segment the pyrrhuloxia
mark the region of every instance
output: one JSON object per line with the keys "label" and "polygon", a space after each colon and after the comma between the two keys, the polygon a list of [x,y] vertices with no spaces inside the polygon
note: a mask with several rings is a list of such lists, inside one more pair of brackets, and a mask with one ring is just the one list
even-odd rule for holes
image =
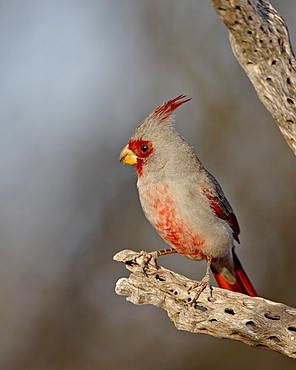
{"label": "pyrrhuloxia", "polygon": [[133,165],[136,169],[138,177],[137,183],[141,205],[147,218],[164,240],[171,248],[156,252],[150,255],[156,258],[161,255],[177,252],[190,259],[197,260],[207,259],[207,271],[205,276],[199,284],[197,296],[209,283],[209,273],[211,268],[218,285],[222,288],[247,294],[251,296],[258,296],[243,269],[234,250],[234,240],[239,241],[238,235],[240,231],[236,217],[217,180],[203,167],[194,150],[183,137],[176,132],[172,124],[172,112],[182,104],[191,99],[183,100],[186,96],[181,95],[163,104],[150,114],[135,131],[128,144],[122,151],[120,155],[120,161]]}

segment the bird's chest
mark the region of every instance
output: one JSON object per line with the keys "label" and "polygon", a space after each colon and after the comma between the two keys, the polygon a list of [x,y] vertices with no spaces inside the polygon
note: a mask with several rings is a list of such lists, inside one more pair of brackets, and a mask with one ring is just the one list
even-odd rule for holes
{"label": "bird's chest", "polygon": [[204,257],[202,250],[205,243],[204,236],[199,232],[193,226],[187,212],[188,210],[182,195],[177,195],[173,188],[164,183],[158,183],[147,186],[139,186],[139,194],[142,207],[145,214],[149,221],[153,225],[160,235],[168,244],[176,249],[179,253],[184,255],[189,258],[196,259],[203,259]]}

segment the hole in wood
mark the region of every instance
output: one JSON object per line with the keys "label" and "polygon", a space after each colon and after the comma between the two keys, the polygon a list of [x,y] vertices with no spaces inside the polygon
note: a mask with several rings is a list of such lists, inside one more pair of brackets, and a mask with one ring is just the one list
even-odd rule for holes
{"label": "hole in wood", "polygon": [[234,332],[231,333],[231,335],[238,335],[239,333],[234,331]]}
{"label": "hole in wood", "polygon": [[217,319],[213,318],[213,319],[208,320],[211,322],[217,322]]}
{"label": "hole in wood", "polygon": [[266,339],[270,339],[275,341],[279,341],[279,338],[275,336],[270,336]]}
{"label": "hole in wood", "polygon": [[247,17],[250,18],[248,19],[252,21],[253,19],[251,16]]}
{"label": "hole in wood", "polygon": [[269,347],[265,345],[261,344],[258,344],[254,347],[259,348],[264,348],[268,349]]}
{"label": "hole in wood", "polygon": [[271,82],[273,80],[269,77],[268,77],[265,79],[269,82]]}
{"label": "hole in wood", "polygon": [[275,65],[277,62],[278,61],[274,60],[271,62],[271,65]]}
{"label": "hole in wood", "polygon": [[294,101],[292,99],[288,98],[287,97],[287,102],[290,104],[294,104]]}
{"label": "hole in wood", "polygon": [[287,84],[291,85],[289,84],[291,84],[290,78],[287,78],[286,82],[287,80]]}
{"label": "hole in wood", "polygon": [[289,328],[288,326],[288,330],[296,332],[296,327],[294,327],[290,326]]}
{"label": "hole in wood", "polygon": [[234,310],[229,308],[225,308],[224,312],[231,315],[235,315],[235,314]]}
{"label": "hole in wood", "polygon": [[125,261],[125,264],[131,266],[135,265],[135,262],[131,260],[129,261]]}
{"label": "hole in wood", "polygon": [[163,281],[165,281],[165,279],[161,277],[161,276],[157,274],[156,277],[155,275],[156,280]]}
{"label": "hole in wood", "polygon": [[208,311],[207,310],[207,308],[200,305],[195,305],[195,309],[197,309],[202,312]]}
{"label": "hole in wood", "polygon": [[268,319],[273,320],[280,320],[280,316],[278,314],[270,313],[272,312],[268,312],[263,315]]}
{"label": "hole in wood", "polygon": [[246,324],[246,326],[253,327],[255,327],[255,325],[253,321],[247,321]]}
{"label": "hole in wood", "polygon": [[241,10],[240,6],[236,6],[236,9],[240,11],[241,11]]}
{"label": "hole in wood", "polygon": [[252,31],[248,30],[250,31],[247,31],[248,34],[252,34]]}

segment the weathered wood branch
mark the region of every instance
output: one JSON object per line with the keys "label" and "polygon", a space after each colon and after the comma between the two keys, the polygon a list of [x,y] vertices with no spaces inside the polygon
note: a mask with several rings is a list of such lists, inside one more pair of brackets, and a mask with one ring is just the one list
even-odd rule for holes
{"label": "weathered wood branch", "polygon": [[287,27],[283,19],[267,0],[210,0],[212,5],[228,28],[230,41],[234,54],[254,86],[260,99],[276,121],[282,133],[295,155],[296,152],[296,63],[290,42]]}
{"label": "weathered wood branch", "polygon": [[274,350],[290,357],[296,358],[296,309],[288,306],[261,298],[254,298],[241,294],[213,287],[211,293],[208,288],[202,293],[195,304],[191,305],[192,297],[194,297],[194,291],[188,292],[188,288],[196,282],[162,267],[158,269],[150,262],[145,275],[141,266],[141,257],[136,257],[140,254],[131,250],[124,250],[117,253],[113,258],[117,261],[124,262],[127,269],[132,272],[128,278],[122,278],[117,281],[116,288],[116,294],[127,296],[127,300],[137,305],[150,304],[162,308],[167,311],[168,315],[173,322],[177,329],[191,332],[209,334],[221,338],[226,338],[240,341],[254,347]]}

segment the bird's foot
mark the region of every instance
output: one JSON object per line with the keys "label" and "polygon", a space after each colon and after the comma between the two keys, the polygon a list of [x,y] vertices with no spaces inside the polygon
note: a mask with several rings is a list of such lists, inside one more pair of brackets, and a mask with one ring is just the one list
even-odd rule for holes
{"label": "bird's foot", "polygon": [[160,267],[157,262],[158,255],[159,257],[158,251],[148,252],[144,251],[141,251],[133,258],[133,262],[136,263],[141,266],[143,273],[147,276],[148,265],[151,264],[154,268],[158,270]]}
{"label": "bird's foot", "polygon": [[175,249],[173,248],[167,248],[169,249],[165,249],[157,251],[149,252],[143,251],[136,253],[133,251],[126,250],[124,251],[126,255],[124,256],[124,260],[119,255],[120,251],[116,256],[115,254],[115,260],[122,260],[128,265],[139,265],[142,269],[143,273],[147,276],[147,271],[149,267],[149,264],[157,270],[161,268],[160,267],[157,262],[158,257],[169,254],[176,253],[177,253]]}
{"label": "bird's foot", "polygon": [[212,259],[211,255],[206,257],[207,261],[207,266],[206,273],[202,280],[199,282],[197,282],[190,287],[189,286],[188,292],[188,294],[191,290],[196,289],[195,293],[196,293],[194,297],[191,302],[191,305],[195,304],[201,293],[208,287],[209,287],[211,295],[212,297],[212,289],[210,283],[210,270]]}
{"label": "bird's foot", "polygon": [[212,296],[212,289],[210,283],[210,277],[207,273],[200,282],[197,282],[188,288],[187,292],[190,293],[191,290],[194,290],[195,295],[191,301],[191,305],[193,305],[198,299],[201,293],[207,288],[209,288]]}

